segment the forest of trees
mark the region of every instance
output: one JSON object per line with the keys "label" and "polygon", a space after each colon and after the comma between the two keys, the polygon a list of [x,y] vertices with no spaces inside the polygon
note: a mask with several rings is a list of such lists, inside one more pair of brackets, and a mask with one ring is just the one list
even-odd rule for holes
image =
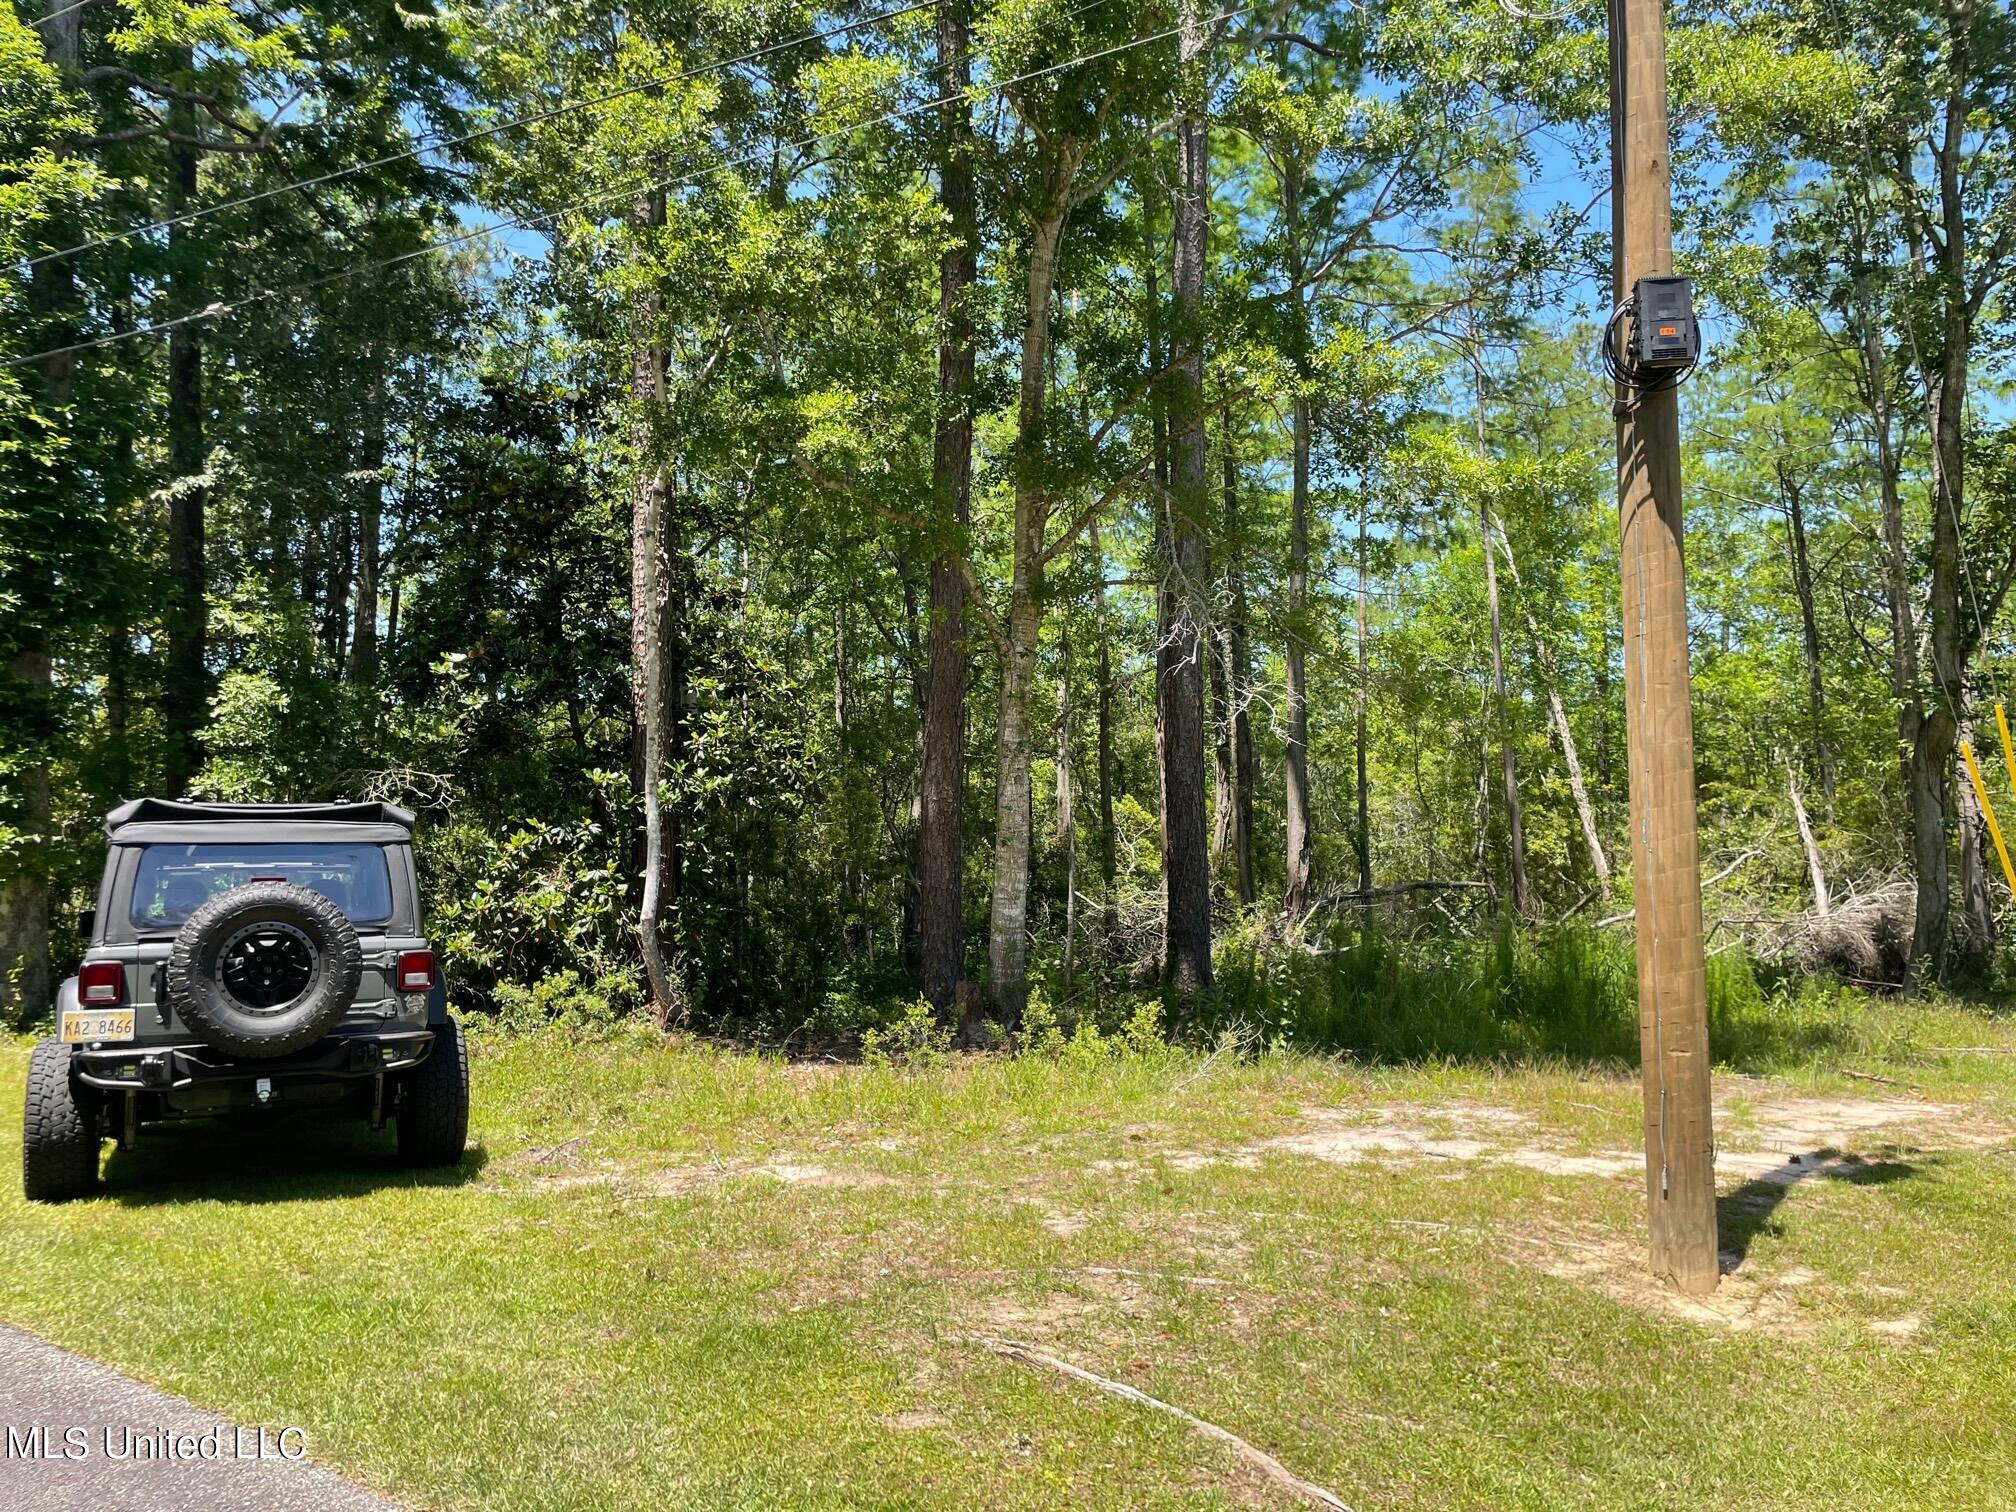
{"label": "forest of trees", "polygon": [[[1611,394],[1596,353],[1610,309],[1608,63],[1602,7],[1487,0],[936,0],[878,8],[733,1],[13,0],[0,33],[0,1012],[44,1013],[98,876],[101,815],[120,796],[385,797],[420,813],[430,915],[461,1002],[572,1004],[771,1032],[856,1026],[921,995],[946,1014],[1013,1020],[1031,994],[1211,993],[1215,952],[1301,950],[1368,922],[1419,934],[1628,927],[1627,776]],[[1683,0],[1670,12],[1677,256],[1707,315],[1708,360],[1682,393],[1698,773],[1715,948],[1787,949],[1789,924],[1862,909],[1871,949],[1834,965],[1919,982],[1992,973],[2003,890],[1956,749],[1971,740],[2003,793],[1995,725],[2016,546],[2010,275],[2016,264],[2016,24],[2000,0]]]}

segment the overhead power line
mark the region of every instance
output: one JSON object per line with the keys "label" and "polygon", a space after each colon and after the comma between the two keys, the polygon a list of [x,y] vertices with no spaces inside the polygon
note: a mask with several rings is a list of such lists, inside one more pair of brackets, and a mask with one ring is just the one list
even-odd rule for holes
{"label": "overhead power line", "polygon": [[[708,64],[648,79],[593,97],[490,125],[461,135],[433,139],[393,154],[268,188],[34,256],[20,265],[27,269],[127,241],[289,193],[303,191],[455,147],[464,146],[514,130],[527,128],[580,111],[597,109],[629,96],[704,77],[805,44],[835,39],[919,11],[936,8],[937,0],[916,0],[912,3],[821,31],[809,32]],[[95,1],[79,0],[72,10]]]}
{"label": "overhead power line", "polygon": [[1509,0],[1498,0],[1499,9],[1514,19],[1531,22],[1556,23],[1569,18],[1585,8],[1585,0],[1571,0],[1557,9],[1541,12],[1528,11]]}
{"label": "overhead power line", "polygon": [[34,29],[93,4],[97,0],[75,0],[73,3],[59,10],[47,13],[40,17],[23,22],[27,28]]}
{"label": "overhead power line", "polygon": [[[127,339],[156,335],[196,322],[221,320],[254,305],[309,292],[364,273],[384,271],[489,235],[545,225],[578,211],[613,200],[680,187],[733,168],[768,159],[780,151],[795,150],[958,103],[972,103],[1015,86],[1177,35],[1182,27],[1173,26],[996,82],[983,88],[954,92],[842,127],[763,147],[682,175],[599,192],[549,212],[506,218],[388,257],[350,265],[317,277],[268,289],[152,323],[8,360],[4,367],[24,366],[53,357],[96,349]],[[1218,25],[1253,10],[1259,0],[1206,17],[1204,25]],[[1105,0],[1090,0],[1072,13],[1080,13]]]}

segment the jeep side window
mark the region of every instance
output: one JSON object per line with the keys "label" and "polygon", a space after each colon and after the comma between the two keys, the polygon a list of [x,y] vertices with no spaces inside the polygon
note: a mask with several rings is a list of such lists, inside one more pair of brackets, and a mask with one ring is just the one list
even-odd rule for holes
{"label": "jeep side window", "polygon": [[130,918],[136,929],[174,931],[204,902],[222,892],[253,881],[278,880],[308,888],[332,900],[356,925],[385,924],[392,914],[390,876],[383,848],[374,844],[209,843],[184,845],[154,844],[145,847],[138,866],[130,906]]}

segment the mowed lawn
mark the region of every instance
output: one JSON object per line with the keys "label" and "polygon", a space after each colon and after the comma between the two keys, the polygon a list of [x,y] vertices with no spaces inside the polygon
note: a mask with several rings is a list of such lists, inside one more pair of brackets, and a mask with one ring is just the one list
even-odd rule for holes
{"label": "mowed lawn", "polygon": [[[261,1133],[207,1126],[148,1131],[137,1154],[108,1156],[106,1194],[69,1207],[28,1209],[11,1180],[0,1202],[0,1316],[246,1422],[306,1427],[315,1457],[415,1506],[523,1508],[778,1506],[1194,1507],[1297,1504],[1236,1455],[1169,1417],[997,1352],[989,1341],[1019,1340],[1225,1427],[1355,1507],[1979,1507],[2016,1504],[2016,1029],[1979,1011],[1886,1007],[1806,1061],[1718,1077],[1729,1275],[1712,1307],[1687,1311],[1639,1277],[1638,1088],[1627,1068],[1597,1064],[1368,1066],[1297,1054],[962,1058],[909,1069],[781,1062],[683,1041],[474,1036],[474,1150],[462,1170],[418,1178],[393,1166],[388,1136],[302,1118]],[[5,1049],[3,1124],[14,1141],[28,1040]]]}

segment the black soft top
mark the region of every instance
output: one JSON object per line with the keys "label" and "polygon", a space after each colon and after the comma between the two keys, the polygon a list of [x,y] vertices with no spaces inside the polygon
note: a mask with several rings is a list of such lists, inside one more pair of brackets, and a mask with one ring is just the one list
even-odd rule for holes
{"label": "black soft top", "polygon": [[[318,803],[219,803],[140,798],[123,803],[106,814],[105,831],[108,839],[166,839],[151,832],[158,826],[178,827],[174,833],[182,835],[181,825],[222,832],[217,838],[251,838],[251,830],[284,826],[284,833],[274,837],[295,840],[311,838],[324,825],[346,827],[326,832],[329,838],[403,839],[410,837],[415,815],[394,804],[371,801]],[[369,826],[372,832],[357,829],[350,826]],[[141,833],[122,833],[143,826]],[[195,840],[200,836],[187,832],[187,838]]]}

